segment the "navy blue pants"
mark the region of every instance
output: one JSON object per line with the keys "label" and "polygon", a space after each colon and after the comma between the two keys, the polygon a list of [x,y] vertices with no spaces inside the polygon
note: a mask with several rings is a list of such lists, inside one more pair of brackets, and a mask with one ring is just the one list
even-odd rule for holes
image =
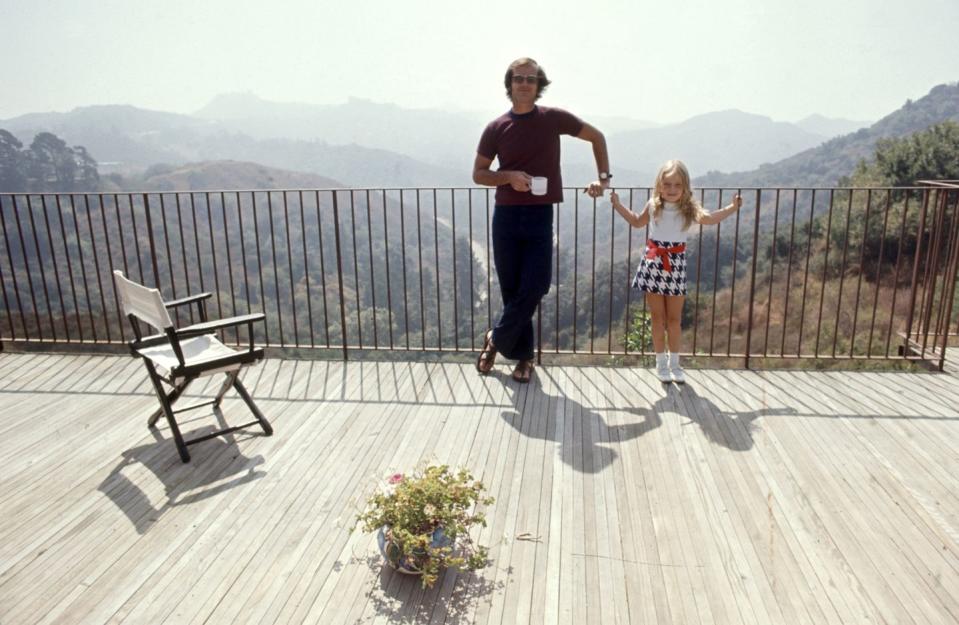
{"label": "navy blue pants", "polygon": [[493,329],[493,342],[498,352],[509,360],[531,360],[534,356],[535,339],[532,319],[541,299],[550,290],[553,241],[553,208],[551,204],[518,206],[496,205],[493,216],[492,231],[493,256],[503,301],[503,313]]}

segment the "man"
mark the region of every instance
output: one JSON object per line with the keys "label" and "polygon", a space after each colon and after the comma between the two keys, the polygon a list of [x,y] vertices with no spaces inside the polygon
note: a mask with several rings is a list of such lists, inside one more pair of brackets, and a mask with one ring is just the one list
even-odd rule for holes
{"label": "man", "polygon": [[[503,299],[503,312],[495,326],[486,332],[483,349],[476,364],[478,372],[485,374],[492,370],[498,352],[517,363],[511,376],[518,382],[529,382],[533,371],[534,337],[532,318],[541,299],[549,291],[551,280],[553,225],[553,204],[563,201],[560,161],[560,135],[571,135],[591,143],[600,179],[589,184],[585,192],[595,198],[601,196],[609,184],[609,164],[605,138],[597,129],[562,109],[538,106],[536,102],[550,83],[544,71],[532,58],[520,58],[510,64],[505,76],[506,93],[512,104],[511,110],[489,123],[480,140],[474,164],[473,182],[496,187],[492,232],[494,260]],[[534,177],[546,177],[546,194],[536,195],[530,192]],[[499,169],[493,172],[490,168],[495,158],[499,159]]]}

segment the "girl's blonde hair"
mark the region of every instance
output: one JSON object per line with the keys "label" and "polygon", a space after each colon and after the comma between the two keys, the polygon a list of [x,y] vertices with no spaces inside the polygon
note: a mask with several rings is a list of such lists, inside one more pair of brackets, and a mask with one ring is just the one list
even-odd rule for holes
{"label": "girl's blonde hair", "polygon": [[684,163],[678,160],[669,160],[660,168],[655,181],[655,187],[653,195],[653,211],[652,218],[658,222],[665,203],[662,196],[664,178],[668,176],[679,175],[683,186],[683,192],[678,204],[678,210],[684,221],[683,229],[687,230],[693,223],[697,223],[700,217],[706,214],[700,202],[693,197],[689,173]]}

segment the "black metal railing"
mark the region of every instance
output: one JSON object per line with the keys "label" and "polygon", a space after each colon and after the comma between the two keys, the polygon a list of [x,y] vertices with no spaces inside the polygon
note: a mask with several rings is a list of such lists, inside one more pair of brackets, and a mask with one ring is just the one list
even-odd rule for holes
{"label": "black metal railing", "polygon": [[[469,188],[423,188],[56,194],[0,194],[1,341],[116,345],[129,340],[113,288],[111,270],[119,269],[132,279],[158,288],[170,299],[201,291],[212,291],[211,310],[220,316],[263,311],[269,320],[256,340],[271,347],[336,350],[346,358],[352,350],[475,351],[499,309],[500,297],[490,251],[493,190]],[[700,200],[710,211],[723,206],[737,192],[745,198],[741,212],[718,225],[698,228],[689,235],[689,293],[684,313],[684,351],[695,356],[743,359],[748,367],[755,358],[872,359],[923,359],[942,364],[948,339],[959,331],[956,291],[959,231],[956,184],[938,182],[907,188],[767,188],[698,190]],[[628,286],[641,254],[645,231],[631,231],[604,199],[594,200],[567,188],[565,202],[555,206],[553,284],[536,317],[541,354],[648,354],[648,319],[643,298]],[[649,188],[619,189],[623,202],[639,211],[650,195]]]}

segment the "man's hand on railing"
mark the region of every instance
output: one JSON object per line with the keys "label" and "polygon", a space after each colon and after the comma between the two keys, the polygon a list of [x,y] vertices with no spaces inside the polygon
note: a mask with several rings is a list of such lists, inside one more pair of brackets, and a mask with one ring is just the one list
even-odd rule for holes
{"label": "man's hand on railing", "polygon": [[585,188],[583,192],[594,198],[602,197],[608,185],[608,181],[595,181],[590,183],[587,188]]}

